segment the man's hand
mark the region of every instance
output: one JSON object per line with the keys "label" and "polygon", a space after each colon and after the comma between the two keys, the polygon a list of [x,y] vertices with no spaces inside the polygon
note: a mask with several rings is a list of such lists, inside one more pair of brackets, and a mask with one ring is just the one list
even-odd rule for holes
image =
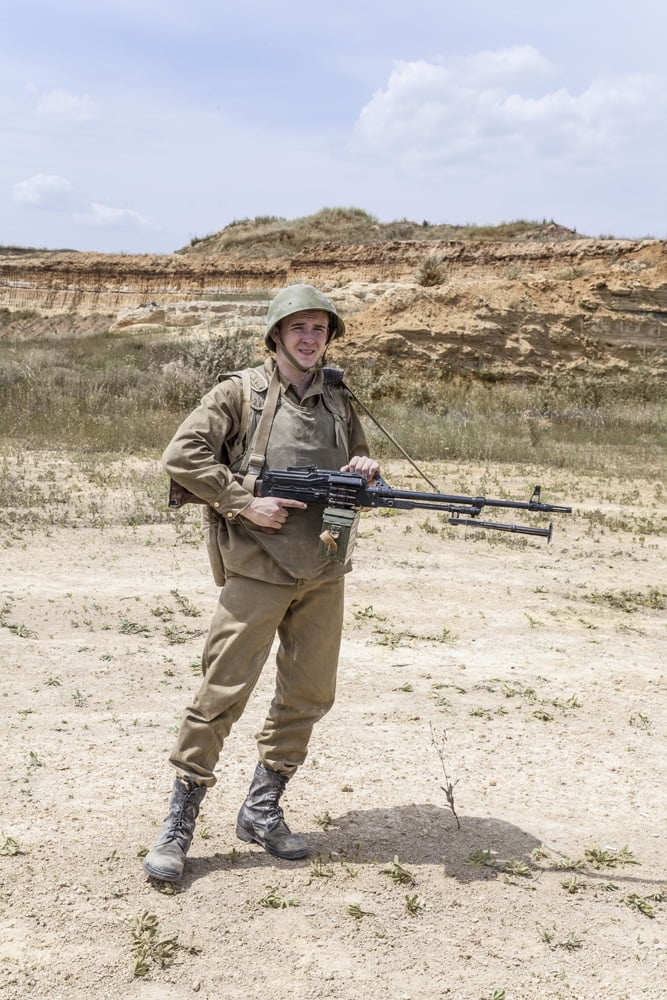
{"label": "man's hand", "polygon": [[266,531],[273,532],[280,530],[288,518],[288,508],[307,509],[307,505],[297,500],[270,496],[254,498],[238,515],[245,518]]}
{"label": "man's hand", "polygon": [[378,462],[370,457],[362,456],[353,456],[347,465],[343,466],[340,471],[349,471],[363,475],[366,479],[370,484],[379,474],[380,470],[380,466]]}

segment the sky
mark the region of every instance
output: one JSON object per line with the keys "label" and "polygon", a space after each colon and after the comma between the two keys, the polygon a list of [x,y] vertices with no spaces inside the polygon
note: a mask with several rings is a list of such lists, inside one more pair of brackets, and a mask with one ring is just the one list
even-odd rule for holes
{"label": "sky", "polygon": [[552,220],[588,236],[667,238],[667,4],[662,0],[467,0],[339,0],[327,4],[312,0],[25,0],[5,5],[0,20],[0,244],[121,253],[170,253],[239,219],[268,215],[295,218],[329,207],[359,207],[385,222],[406,218],[419,222],[489,225],[519,219]]}

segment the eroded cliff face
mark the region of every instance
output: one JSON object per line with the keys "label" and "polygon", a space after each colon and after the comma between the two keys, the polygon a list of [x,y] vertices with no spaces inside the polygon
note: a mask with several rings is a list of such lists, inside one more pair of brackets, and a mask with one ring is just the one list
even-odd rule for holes
{"label": "eroded cliff face", "polygon": [[496,266],[468,271],[462,267],[442,285],[432,288],[404,284],[393,289],[363,313],[349,318],[346,348],[355,360],[371,363],[390,356],[411,369],[423,369],[432,364],[453,370],[500,377],[537,377],[551,370],[622,371],[640,363],[646,370],[667,375],[667,257],[664,244],[635,244],[632,251],[608,257],[579,257],[575,262],[557,267],[542,261],[542,270],[521,268],[515,258],[504,273]]}
{"label": "eroded cliff face", "polygon": [[[238,326],[261,327],[267,301],[276,289],[293,282],[313,283],[331,295],[347,319],[348,337],[337,349],[342,358],[383,364],[394,360],[416,371],[435,364],[456,370],[507,377],[538,375],[546,371],[573,368],[620,369],[640,362],[665,372],[665,333],[667,329],[667,243],[661,241],[579,240],[550,243],[535,241],[497,243],[431,242],[397,242],[358,246],[323,244],[298,254],[291,260],[234,260],[211,255],[119,256],[96,254],[56,254],[26,257],[0,257],[0,309],[5,319],[0,336],[72,335],[108,329],[119,331],[148,326],[170,329],[185,328],[197,335]],[[427,256],[439,258],[443,282],[431,288],[418,285],[415,274]]]}

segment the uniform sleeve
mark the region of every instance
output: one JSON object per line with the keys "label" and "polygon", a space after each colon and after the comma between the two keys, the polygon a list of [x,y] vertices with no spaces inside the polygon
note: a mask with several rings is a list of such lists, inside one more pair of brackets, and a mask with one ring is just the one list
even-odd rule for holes
{"label": "uniform sleeve", "polygon": [[228,379],[214,387],[182,423],[163,453],[162,462],[166,471],[174,480],[207,503],[219,513],[232,519],[251,502],[253,496],[236,482],[230,469],[226,464],[226,443],[233,440],[239,431],[242,395],[239,379]]}

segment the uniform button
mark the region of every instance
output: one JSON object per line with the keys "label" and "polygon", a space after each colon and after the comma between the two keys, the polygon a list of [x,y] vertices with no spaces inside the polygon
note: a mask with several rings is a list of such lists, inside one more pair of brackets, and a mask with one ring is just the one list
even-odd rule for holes
{"label": "uniform button", "polygon": [[216,508],[219,508],[220,504],[219,502],[214,502],[213,506]]}
{"label": "uniform button", "polygon": [[234,517],[234,512],[230,511],[228,511],[226,515],[230,519]]}

